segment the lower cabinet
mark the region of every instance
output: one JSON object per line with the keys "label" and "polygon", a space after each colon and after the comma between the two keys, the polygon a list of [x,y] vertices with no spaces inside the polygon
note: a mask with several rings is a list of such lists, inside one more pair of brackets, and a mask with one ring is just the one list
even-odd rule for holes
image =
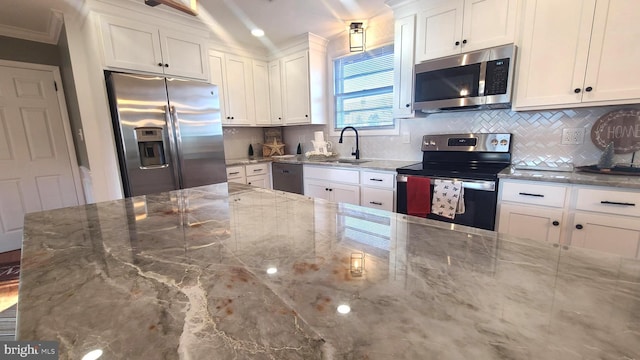
{"label": "lower cabinet", "polygon": [[581,185],[565,185],[554,183],[514,180],[506,180],[500,182],[497,231],[520,237],[553,242],[611,253],[626,257],[635,258],[639,257],[640,243],[640,190],[630,189],[621,190],[605,187]]}
{"label": "lower cabinet", "polygon": [[347,203],[390,211],[395,209],[395,172],[374,171],[367,169],[338,168],[330,166],[324,166],[304,165],[304,195],[319,198],[331,201]]}
{"label": "lower cabinet", "polygon": [[304,178],[304,194],[311,197],[320,198],[335,202],[340,202],[360,205],[359,170],[344,169],[327,166],[309,166],[305,165],[303,170]]}
{"label": "lower cabinet", "polygon": [[236,165],[227,167],[227,178],[229,182],[233,182],[250,185],[267,189],[271,189],[270,163],[265,162],[265,163],[252,164],[248,165]]}

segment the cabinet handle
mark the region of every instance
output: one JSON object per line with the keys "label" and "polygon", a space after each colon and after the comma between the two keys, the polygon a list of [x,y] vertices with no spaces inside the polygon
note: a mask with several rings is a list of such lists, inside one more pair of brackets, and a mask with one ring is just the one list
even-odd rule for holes
{"label": "cabinet handle", "polygon": [[410,104],[406,104],[405,107],[408,108],[410,107]]}
{"label": "cabinet handle", "polygon": [[521,192],[520,191],[519,195],[527,196],[538,197],[544,197],[544,195],[542,194],[537,194]]}
{"label": "cabinet handle", "polygon": [[308,118],[310,116],[308,114],[304,114],[306,115],[304,116]]}
{"label": "cabinet handle", "polygon": [[329,189],[327,188],[325,188],[325,191],[329,191]]}
{"label": "cabinet handle", "polygon": [[263,169],[254,169],[253,172],[259,172],[263,171]]}
{"label": "cabinet handle", "polygon": [[467,40],[465,39],[461,42],[464,44],[468,43],[467,42]]}
{"label": "cabinet handle", "polygon": [[461,44],[459,43],[461,42],[457,41],[455,42],[455,46],[457,46]]}
{"label": "cabinet handle", "polygon": [[599,203],[603,204],[612,205],[631,206],[635,206],[635,203],[618,202],[608,201],[602,201]]}
{"label": "cabinet handle", "polygon": [[333,189],[329,188],[330,193]]}
{"label": "cabinet handle", "polygon": [[233,115],[231,118],[232,119],[234,119]]}
{"label": "cabinet handle", "polygon": [[375,205],[381,206],[384,205],[380,202],[371,201],[368,203]]}
{"label": "cabinet handle", "polygon": [[593,88],[589,86],[590,87],[586,87],[585,90],[586,92],[590,92],[594,89]]}
{"label": "cabinet handle", "polygon": [[574,227],[579,230],[582,229],[583,229],[583,225],[579,224],[578,224]]}
{"label": "cabinet handle", "polygon": [[278,120],[282,120],[282,118],[280,117],[278,117]]}
{"label": "cabinet handle", "polygon": [[235,175],[239,174],[239,172],[230,172],[229,175]]}
{"label": "cabinet handle", "polygon": [[576,88],[575,90],[574,88],[574,93],[576,93],[576,94],[581,92],[581,89],[580,88]]}
{"label": "cabinet handle", "polygon": [[158,63],[158,66],[162,67],[163,65],[163,63]]}
{"label": "cabinet handle", "polygon": [[371,181],[375,181],[382,182],[383,180],[384,179],[370,178]]}
{"label": "cabinet handle", "polygon": [[559,224],[559,221],[553,221],[552,224],[554,226],[559,226],[560,222]]}

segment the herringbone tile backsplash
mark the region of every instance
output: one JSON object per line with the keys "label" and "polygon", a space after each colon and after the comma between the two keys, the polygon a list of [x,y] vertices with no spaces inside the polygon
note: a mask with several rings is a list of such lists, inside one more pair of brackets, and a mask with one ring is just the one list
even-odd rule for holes
{"label": "herringbone tile backsplash", "polygon": [[[505,132],[513,134],[513,163],[517,165],[544,166],[563,166],[571,163],[576,166],[596,164],[602,153],[591,141],[591,128],[598,118],[611,111],[623,108],[640,108],[640,104],[632,106],[619,106],[569,109],[549,111],[515,112],[508,110],[453,112],[434,114],[416,118],[400,120],[400,136],[360,136],[361,157],[365,158],[403,160],[419,162],[422,158],[420,147],[422,135],[429,134],[483,132]],[[333,143],[335,151],[347,158],[354,144],[353,137],[346,138],[343,144],[338,144],[338,137],[329,136],[329,126],[295,126],[284,128],[283,134],[287,153],[294,153],[299,141],[304,152],[312,150],[313,131],[324,130],[328,139]],[[262,142],[262,128],[224,128],[225,150],[228,159],[246,156],[249,142]],[[576,145],[561,145],[561,138],[563,128],[585,128],[584,144]],[[632,154],[615,155],[615,162],[630,162]],[[410,144],[402,143],[402,133],[410,135]],[[640,162],[640,156],[635,161]]]}

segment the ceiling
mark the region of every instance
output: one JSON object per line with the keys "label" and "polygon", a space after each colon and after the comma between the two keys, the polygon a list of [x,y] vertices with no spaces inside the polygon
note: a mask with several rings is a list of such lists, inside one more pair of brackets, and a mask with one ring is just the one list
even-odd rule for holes
{"label": "ceiling", "polygon": [[[368,20],[376,16],[390,14],[392,10],[384,4],[385,0],[198,0],[198,17],[210,25],[212,32],[222,39],[250,46],[270,48],[274,44],[280,44],[301,34],[310,32],[329,39],[346,30],[351,20]],[[0,15],[0,35],[56,44],[62,23],[61,13],[51,9],[65,10],[72,3],[81,3],[85,0],[8,0],[10,5],[5,0]],[[257,26],[265,31],[264,38],[254,38],[249,31]],[[163,5],[158,5],[165,11],[178,13],[178,11]],[[130,0],[135,2],[144,3],[144,0]]]}

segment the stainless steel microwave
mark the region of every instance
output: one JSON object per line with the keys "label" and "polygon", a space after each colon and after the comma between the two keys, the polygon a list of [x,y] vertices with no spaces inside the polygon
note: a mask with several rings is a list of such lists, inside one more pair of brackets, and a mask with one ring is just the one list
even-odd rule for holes
{"label": "stainless steel microwave", "polygon": [[465,110],[510,108],[516,48],[513,44],[504,46],[492,48],[424,62],[414,65],[414,109],[428,113],[452,110]]}

